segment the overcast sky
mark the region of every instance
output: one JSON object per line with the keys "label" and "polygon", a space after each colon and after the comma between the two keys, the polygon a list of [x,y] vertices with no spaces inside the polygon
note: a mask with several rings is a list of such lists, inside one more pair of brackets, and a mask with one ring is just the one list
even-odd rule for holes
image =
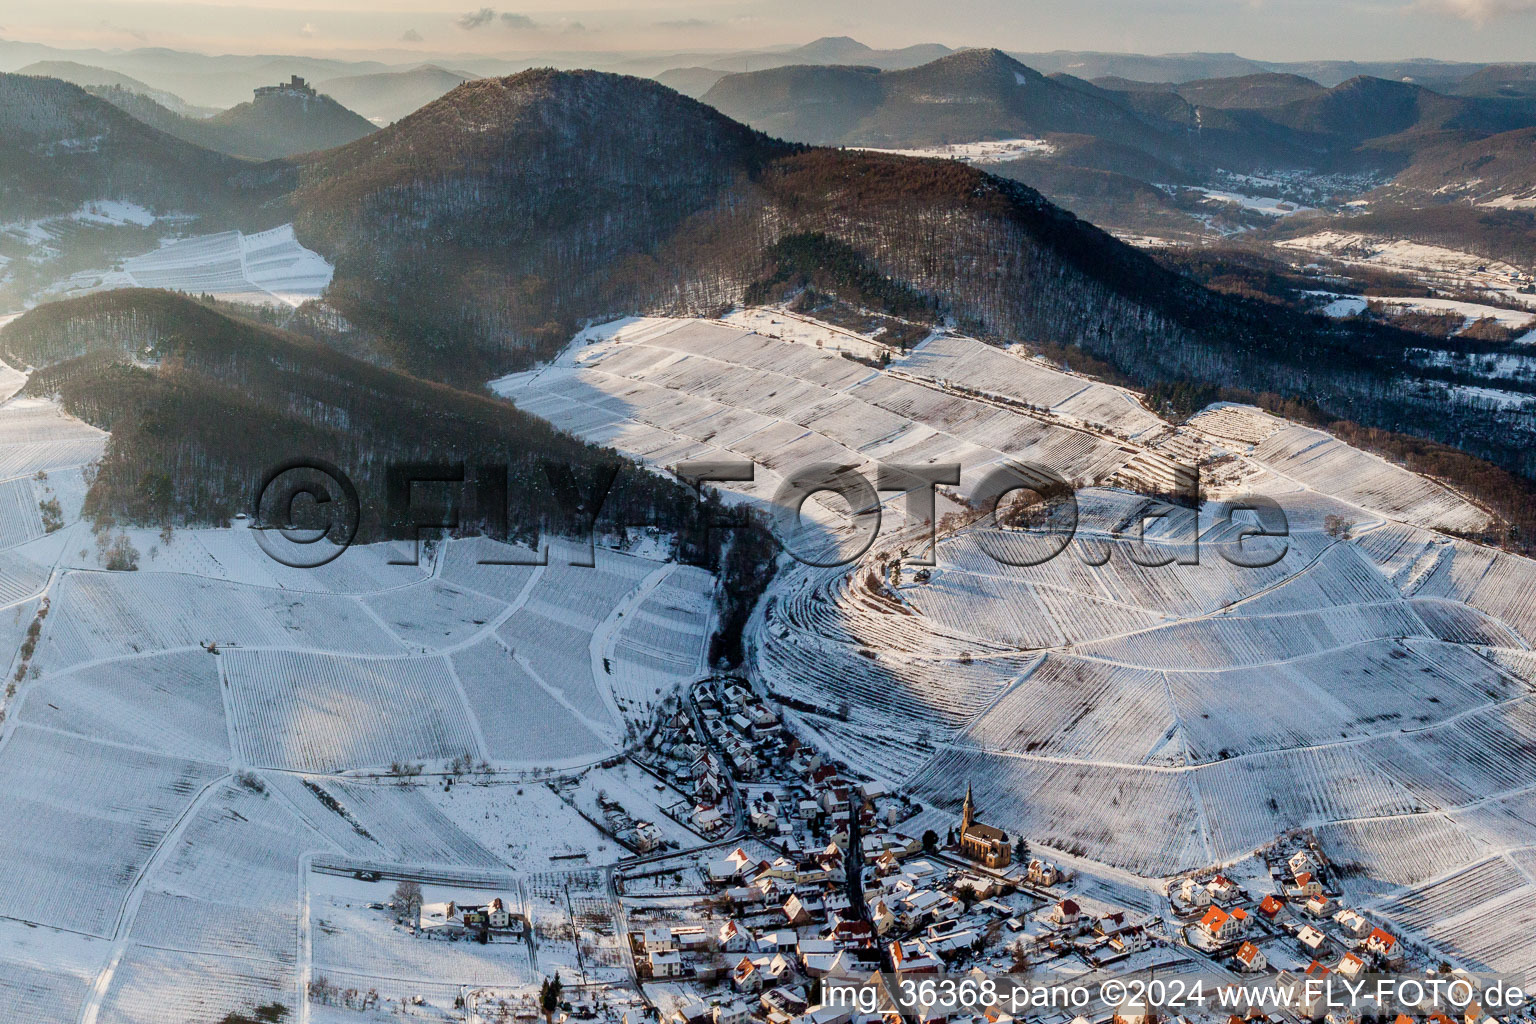
{"label": "overcast sky", "polygon": [[82,0],[0,0],[0,38],[72,47],[124,48],[158,46],[218,53],[299,53],[362,56],[394,50],[393,56],[588,51],[738,49],[805,42],[822,35],[849,35],[879,48],[938,41],[953,46],[992,45],[1014,50],[1088,49],[1137,52],[1230,51],[1261,59],[1438,57],[1447,59],[1536,61],[1536,0],[943,0],[611,0],[607,6],[586,7],[541,0],[489,7],[432,0]]}

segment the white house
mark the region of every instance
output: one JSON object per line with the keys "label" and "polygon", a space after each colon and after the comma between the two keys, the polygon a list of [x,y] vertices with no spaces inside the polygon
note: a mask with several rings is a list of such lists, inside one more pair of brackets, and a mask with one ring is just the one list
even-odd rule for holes
{"label": "white house", "polygon": [[680,952],[675,951],[657,952],[649,953],[649,959],[652,978],[666,978],[679,976],[682,971],[682,957]]}
{"label": "white house", "polygon": [[1263,952],[1252,941],[1245,941],[1238,949],[1236,957],[1241,969],[1247,972],[1256,972],[1263,971],[1267,966],[1267,960]]}

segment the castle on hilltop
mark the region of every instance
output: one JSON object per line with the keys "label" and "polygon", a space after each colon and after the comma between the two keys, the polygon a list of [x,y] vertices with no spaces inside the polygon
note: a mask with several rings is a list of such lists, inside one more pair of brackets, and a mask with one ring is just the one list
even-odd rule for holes
{"label": "castle on hilltop", "polygon": [[1010,865],[1012,851],[1005,833],[1001,829],[978,822],[975,817],[971,787],[968,783],[962,809],[961,827],[959,834],[959,846],[962,854],[991,868],[1001,868]]}
{"label": "castle on hilltop", "polygon": [[316,98],[317,94],[315,90],[302,76],[292,75],[288,83],[276,85],[259,87],[254,90],[255,99],[260,99],[264,97],[280,95],[308,99]]}

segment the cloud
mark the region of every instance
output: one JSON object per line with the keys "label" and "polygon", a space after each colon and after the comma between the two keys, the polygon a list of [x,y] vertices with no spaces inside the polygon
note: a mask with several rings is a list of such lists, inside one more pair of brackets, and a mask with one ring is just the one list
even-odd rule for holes
{"label": "cloud", "polygon": [[533,19],[527,15],[509,12],[503,12],[500,17],[504,27],[516,30],[533,30],[539,27]]}
{"label": "cloud", "polygon": [[654,23],[654,27],[671,30],[684,30],[699,29],[715,27],[718,23],[710,20],[695,18],[680,19],[659,21]]}
{"label": "cloud", "polygon": [[148,41],[148,37],[146,33],[140,30],[126,27],[114,24],[104,19],[99,22],[102,27],[114,32],[122,33],[142,43]]}
{"label": "cloud", "polygon": [[1536,0],[1419,0],[1415,7],[1449,15],[1481,25],[1493,20],[1510,16],[1536,14]]}
{"label": "cloud", "polygon": [[491,23],[496,17],[496,12],[491,8],[486,7],[463,15],[456,21],[459,27],[467,31],[477,30]]}
{"label": "cloud", "polygon": [[407,29],[400,37],[400,42],[415,43],[419,43],[423,41],[422,35],[416,29]]}

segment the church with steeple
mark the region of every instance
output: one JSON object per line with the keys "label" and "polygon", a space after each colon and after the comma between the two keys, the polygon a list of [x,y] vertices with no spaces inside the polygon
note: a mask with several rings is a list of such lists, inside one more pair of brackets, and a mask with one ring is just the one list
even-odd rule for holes
{"label": "church with steeple", "polygon": [[968,783],[963,805],[959,842],[960,851],[967,857],[990,868],[1001,868],[1010,865],[1012,852],[1007,835],[998,828],[984,824],[976,820],[971,787]]}

